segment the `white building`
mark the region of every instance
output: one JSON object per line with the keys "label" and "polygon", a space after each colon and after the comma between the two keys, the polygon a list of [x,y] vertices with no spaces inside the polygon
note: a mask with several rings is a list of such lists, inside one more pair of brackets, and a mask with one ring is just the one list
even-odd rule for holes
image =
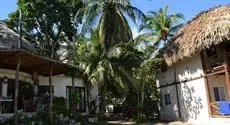
{"label": "white building", "polygon": [[64,63],[45,57],[39,55],[36,50],[34,46],[24,39],[19,40],[19,35],[15,33],[7,27],[4,23],[0,22],[0,117],[7,115],[12,114],[19,111],[26,112],[35,112],[35,109],[41,106],[46,106],[52,109],[52,104],[48,102],[52,102],[55,97],[64,97],[67,101],[67,108],[71,108],[70,104],[73,100],[71,95],[72,81],[74,81],[74,91],[78,92],[80,99],[80,101],[76,103],[76,111],[84,113],[89,113],[88,103],[95,100],[96,112],[98,112],[98,106],[99,108],[98,99],[98,86],[85,87],[83,80],[75,78],[72,80],[72,77],[64,75],[64,74],[68,73],[69,69],[73,67]]}
{"label": "white building", "polygon": [[[169,121],[180,120],[199,124],[216,125],[230,125],[230,114],[221,112],[224,107],[226,111],[230,111],[230,78],[229,74],[230,50],[230,5],[225,5],[212,8],[199,14],[186,24],[181,27],[177,34],[173,37],[173,41],[160,51],[161,55],[164,57],[165,63],[161,68],[157,76],[157,82],[161,96],[160,113],[160,119]],[[225,106],[221,106],[221,104],[226,104]]]}

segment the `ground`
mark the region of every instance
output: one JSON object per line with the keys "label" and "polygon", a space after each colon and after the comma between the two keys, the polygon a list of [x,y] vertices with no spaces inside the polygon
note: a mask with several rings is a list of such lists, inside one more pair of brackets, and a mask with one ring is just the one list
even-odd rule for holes
{"label": "ground", "polygon": [[136,122],[126,121],[116,120],[118,121],[110,121],[94,123],[88,123],[85,125],[195,125],[193,124],[188,123],[176,122],[168,122],[170,123],[162,122],[149,122],[137,124]]}

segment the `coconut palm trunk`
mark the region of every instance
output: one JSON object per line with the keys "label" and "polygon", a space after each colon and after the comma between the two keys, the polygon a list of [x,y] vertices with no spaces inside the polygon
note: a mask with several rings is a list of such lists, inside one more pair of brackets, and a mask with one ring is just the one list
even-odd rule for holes
{"label": "coconut palm trunk", "polygon": [[100,118],[98,119],[103,120],[104,114],[105,114],[106,100],[106,87],[103,85],[101,85],[100,88],[100,96],[99,94],[100,98],[100,103],[99,107],[100,113],[99,111],[100,115],[99,113],[100,117]]}

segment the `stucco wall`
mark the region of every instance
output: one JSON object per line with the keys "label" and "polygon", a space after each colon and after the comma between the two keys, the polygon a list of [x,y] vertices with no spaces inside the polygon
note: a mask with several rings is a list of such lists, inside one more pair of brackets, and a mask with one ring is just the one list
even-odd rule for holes
{"label": "stucco wall", "polygon": [[180,84],[178,85],[179,97],[179,101],[181,112],[180,110],[181,114],[182,120],[194,123],[203,124],[209,123],[208,122],[209,118],[208,109],[207,99],[205,87],[204,78],[199,78],[201,79],[194,80]]}
{"label": "stucco wall", "polygon": [[[209,118],[207,102],[205,87],[204,79],[202,76],[204,75],[203,71],[202,66],[200,55],[197,55],[192,58],[188,59],[177,64],[173,67],[169,67],[167,71],[162,73],[163,72],[159,72],[157,76],[157,80],[158,86],[160,86],[168,84],[173,84],[174,82],[178,82],[179,84],[177,85],[178,89],[179,102],[181,117],[181,119],[179,118],[179,114],[177,102],[176,89],[176,85],[172,85],[165,87],[160,88],[161,98],[163,99],[163,103],[161,107],[160,106],[161,114],[161,119],[166,120],[178,120],[178,119],[194,123],[205,124],[209,122]],[[167,94],[165,93],[170,93],[172,103],[169,105],[165,105],[164,102],[164,94]]]}
{"label": "stucco wall", "polygon": [[[160,92],[161,96],[162,101],[161,99],[160,115],[160,119],[163,120],[170,121],[174,120],[178,120],[179,119],[178,116],[179,116],[178,111],[176,96],[175,86],[168,86],[170,87],[161,88]],[[171,100],[171,104],[170,105],[166,105],[165,103],[164,94],[167,94],[170,93]]]}
{"label": "stucco wall", "polygon": [[[71,78],[63,75],[56,75],[58,76],[54,76],[53,75],[52,80],[54,87],[54,96],[61,97],[66,97],[66,86],[72,86],[72,82]],[[48,77],[46,77],[40,76],[39,79],[39,85],[49,85],[49,81]],[[83,81],[79,79],[75,79],[75,86],[78,87],[84,87]]]}
{"label": "stucco wall", "polygon": [[[52,81],[54,88],[54,96],[61,97],[65,97],[66,99],[66,86],[72,86],[72,82],[71,77],[69,77],[62,75],[55,75],[57,76],[52,76]],[[11,79],[15,79],[15,71],[13,70],[4,69],[0,69],[0,77],[2,77],[6,76]],[[23,72],[20,72],[19,75],[19,80],[24,81],[29,83],[33,83],[32,78],[31,80],[31,75]],[[92,96],[92,98],[98,97],[98,88],[96,84],[89,89],[90,96]],[[39,85],[49,85],[49,81],[48,77],[40,76],[39,77]],[[78,87],[84,87],[84,84],[82,80],[76,78],[75,81],[75,86]],[[4,85],[3,88],[4,90]],[[97,102],[98,103],[99,99]],[[87,95],[86,96],[87,98]]]}

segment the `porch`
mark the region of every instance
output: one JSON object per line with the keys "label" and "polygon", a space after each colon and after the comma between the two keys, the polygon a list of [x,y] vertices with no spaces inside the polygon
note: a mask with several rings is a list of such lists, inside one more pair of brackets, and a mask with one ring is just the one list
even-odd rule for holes
{"label": "porch", "polygon": [[[16,116],[17,119],[18,114],[24,112],[34,112],[36,109],[41,108],[51,112],[52,113],[52,104],[54,97],[54,83],[58,81],[63,82],[58,79],[56,80],[52,78],[58,75],[67,73],[70,66],[57,61],[30,53],[22,49],[0,49],[0,69],[5,69],[13,71],[13,73],[5,72],[0,72],[1,89],[0,98],[0,115],[5,116]],[[46,86],[44,83],[40,83],[42,79],[46,81]],[[21,76],[27,76],[24,78]]]}
{"label": "porch", "polygon": [[208,104],[209,115],[214,118],[230,118],[230,62],[229,64],[230,58],[230,44],[226,42],[226,43],[221,44],[216,46],[213,46],[208,49],[202,51],[201,53],[202,63],[204,71],[205,83],[207,96]]}

